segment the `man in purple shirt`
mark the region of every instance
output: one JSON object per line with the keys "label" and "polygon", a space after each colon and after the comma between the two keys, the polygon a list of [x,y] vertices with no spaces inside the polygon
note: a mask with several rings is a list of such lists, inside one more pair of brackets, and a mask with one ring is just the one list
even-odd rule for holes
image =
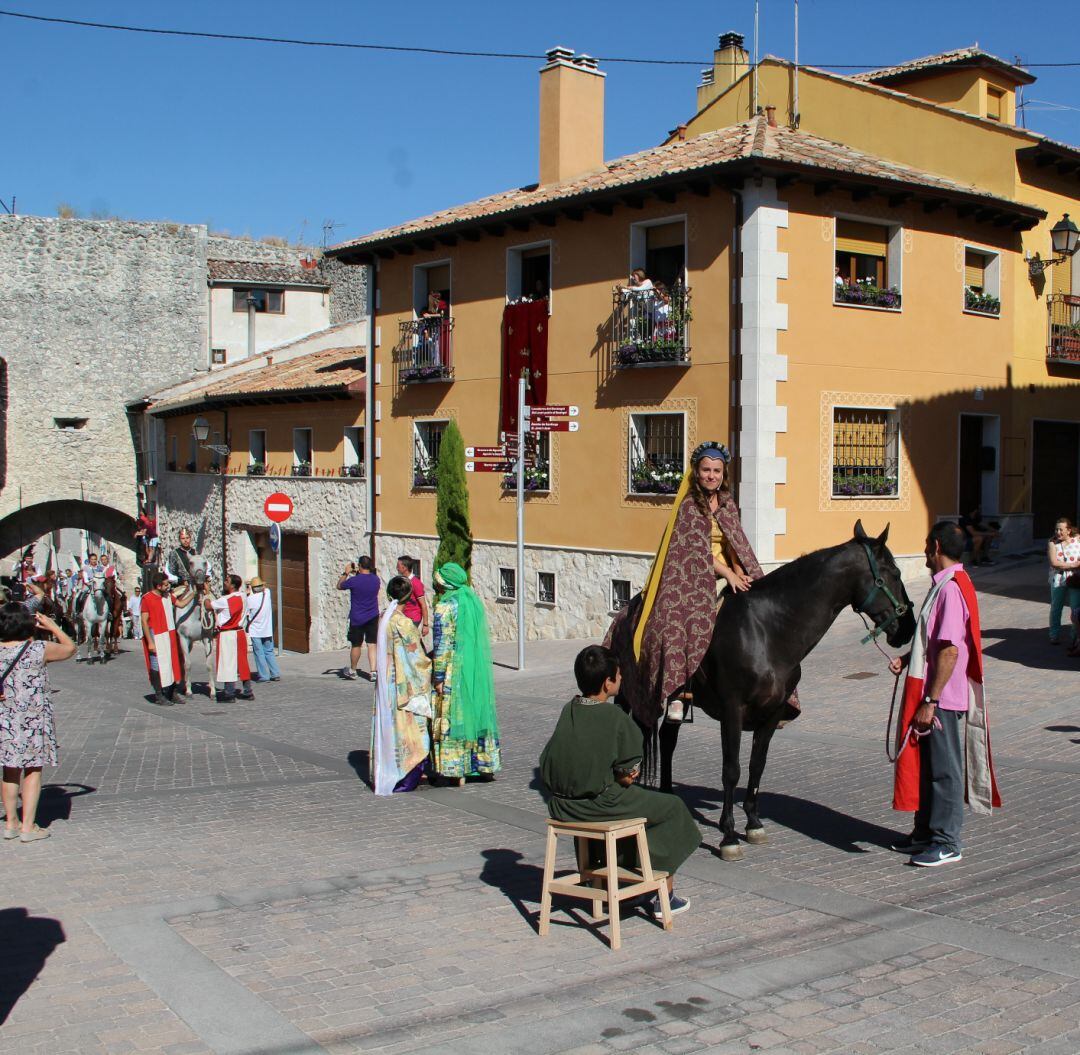
{"label": "man in purple shirt", "polygon": [[[932,581],[927,629],[925,693],[911,723],[920,734],[919,805],[911,834],[891,846],[896,851],[911,854],[912,865],[931,867],[962,860],[960,838],[965,795],[963,734],[969,701],[968,667],[972,640],[970,612],[954,575],[963,570],[964,535],[956,524],[944,522],[935,525],[927,540],[925,554]],[[889,669],[899,674],[909,662],[910,654],[893,659]]]}
{"label": "man in purple shirt", "polygon": [[376,649],[379,615],[380,580],[374,572],[374,564],[370,556],[364,555],[341,574],[337,589],[350,591],[350,611],[347,637],[351,647],[349,665],[342,672],[342,676],[351,680],[355,679],[358,673],[362,647],[367,644],[371,682],[376,681]]}

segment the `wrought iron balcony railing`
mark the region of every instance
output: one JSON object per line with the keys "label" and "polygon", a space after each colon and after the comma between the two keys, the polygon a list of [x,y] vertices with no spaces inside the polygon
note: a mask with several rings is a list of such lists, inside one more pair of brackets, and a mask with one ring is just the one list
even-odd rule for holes
{"label": "wrought iron balcony railing", "polygon": [[399,384],[404,385],[422,382],[444,382],[453,380],[453,335],[454,319],[437,316],[430,316],[401,322],[398,346],[394,349],[394,359]]}
{"label": "wrought iron balcony railing", "polygon": [[1080,296],[1058,293],[1047,296],[1048,326],[1047,361],[1053,363],[1063,363],[1080,364]]}
{"label": "wrought iron balcony railing", "polygon": [[612,333],[614,352],[614,365],[620,368],[670,366],[687,366],[690,362],[689,324],[692,317],[690,307],[690,290],[681,284],[675,284],[670,290],[617,287],[613,290]]}

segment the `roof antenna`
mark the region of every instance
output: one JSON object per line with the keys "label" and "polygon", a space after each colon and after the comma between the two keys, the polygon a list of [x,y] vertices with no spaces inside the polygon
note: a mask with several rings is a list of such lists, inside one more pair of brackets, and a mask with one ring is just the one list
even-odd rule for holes
{"label": "roof antenna", "polygon": [[751,118],[759,113],[758,96],[758,72],[759,50],[759,18],[760,0],[755,0],[754,11],[754,45],[752,91],[752,109]]}
{"label": "roof antenna", "polygon": [[794,71],[792,116],[791,125],[792,129],[798,129],[800,125],[799,96],[799,0],[794,0]]}
{"label": "roof antenna", "polygon": [[[1019,118],[1019,123],[1022,128],[1026,128],[1026,112],[1024,98],[1024,84],[1017,85],[1017,95],[1016,112]],[[1014,65],[1023,67],[1023,63],[1020,55],[1014,55]]]}

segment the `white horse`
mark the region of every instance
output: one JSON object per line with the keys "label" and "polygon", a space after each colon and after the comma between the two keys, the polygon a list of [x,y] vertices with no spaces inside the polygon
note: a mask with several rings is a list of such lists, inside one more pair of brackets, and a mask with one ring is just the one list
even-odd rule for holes
{"label": "white horse", "polygon": [[98,586],[89,592],[84,603],[79,617],[83,628],[84,643],[86,647],[85,660],[92,662],[95,655],[100,662],[105,663],[108,658],[106,647],[106,632],[110,614],[108,599],[104,586]]}
{"label": "white horse", "polygon": [[184,666],[184,693],[191,696],[191,660],[196,645],[201,642],[203,646],[208,677],[208,693],[211,700],[216,700],[216,685],[214,668],[213,643],[215,621],[212,614],[206,611],[201,604],[202,595],[201,588],[206,580],[206,560],[201,556],[194,556],[189,559],[193,583],[178,591],[183,600],[176,603],[174,618]]}

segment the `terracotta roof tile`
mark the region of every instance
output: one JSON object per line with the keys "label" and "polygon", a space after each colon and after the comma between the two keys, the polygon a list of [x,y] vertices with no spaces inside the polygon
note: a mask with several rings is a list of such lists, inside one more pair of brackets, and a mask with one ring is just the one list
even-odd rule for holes
{"label": "terracotta roof tile", "polygon": [[267,362],[273,359],[273,353],[243,363],[244,370],[230,370],[227,376],[211,375],[206,383],[154,404],[153,412],[158,413],[206,403],[235,399],[269,397],[294,393],[352,395],[362,392],[365,378],[364,361],[366,351],[363,347],[353,346],[326,349],[294,357],[284,362]]}
{"label": "terracotta roof tile", "polygon": [[908,76],[930,69],[959,66],[990,66],[1008,74],[1020,84],[1033,83],[1036,78],[1020,67],[972,45],[967,47],[915,59],[904,63],[852,75],[848,75],[850,79],[875,83]]}
{"label": "terracotta roof tile", "polygon": [[672,177],[757,159],[797,167],[851,175],[984,200],[1004,210],[1039,218],[1043,211],[953,180],[872,155],[806,132],[768,125],[764,115],[745,123],[675,141],[609,162],[602,170],[556,184],[518,188],[432,214],[334,246],[330,252],[387,244],[518,212],[559,206],[600,192],[627,189]]}
{"label": "terracotta roof tile", "polygon": [[298,262],[294,264],[212,259],[208,261],[208,273],[210,281],[216,283],[257,283],[273,285],[329,287],[329,283],[319,267],[306,268]]}

